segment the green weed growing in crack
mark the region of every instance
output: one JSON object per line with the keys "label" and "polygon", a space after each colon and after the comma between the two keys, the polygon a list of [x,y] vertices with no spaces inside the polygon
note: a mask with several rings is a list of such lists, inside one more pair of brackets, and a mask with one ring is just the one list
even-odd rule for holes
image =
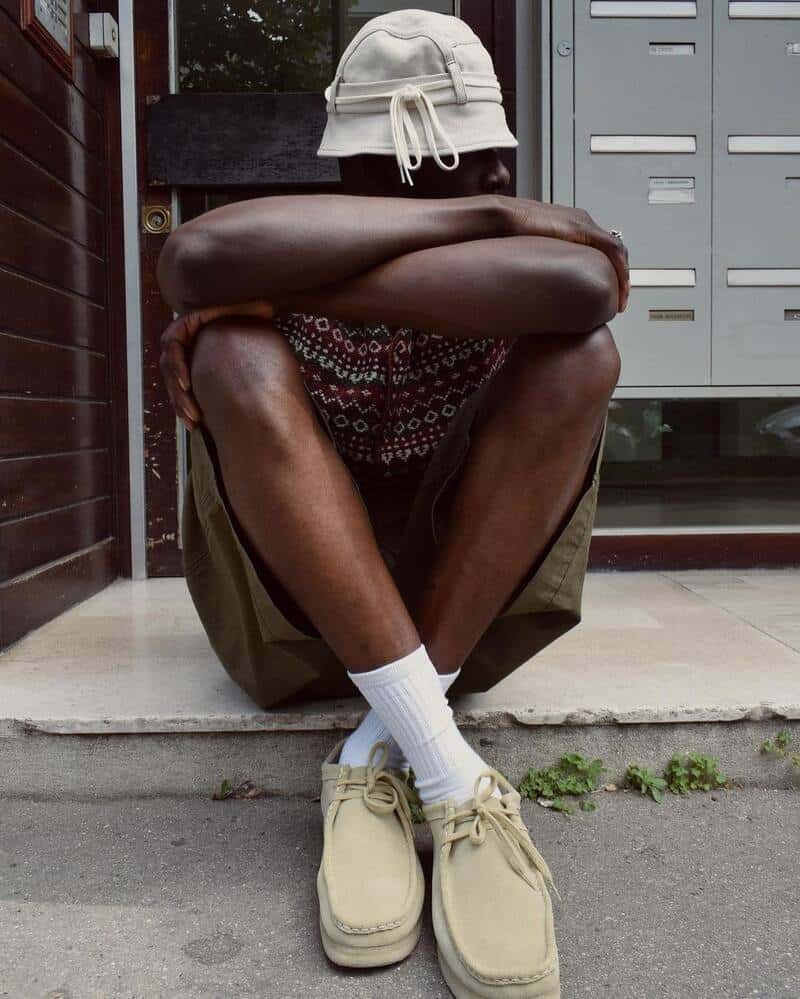
{"label": "green weed growing in crack", "polygon": [[668,786],[666,780],[657,776],[647,769],[639,766],[638,764],[633,763],[628,766],[625,777],[625,781],[628,786],[638,790],[642,795],[649,796],[658,804],[662,801],[664,791]]}
{"label": "green weed growing in crack", "polygon": [[550,767],[539,769],[530,768],[518,786],[520,796],[534,800],[543,806],[570,816],[576,809],[565,800],[566,796],[580,799],[579,804],[582,811],[595,811],[596,803],[585,800],[582,796],[598,790],[601,775],[607,771],[600,759],[591,760],[579,753],[570,753],[562,756],[556,764]]}
{"label": "green weed growing in crack", "polygon": [[236,785],[227,779],[223,779],[218,790],[212,794],[212,800],[217,801],[223,801],[231,799],[235,799],[252,800],[267,797],[268,793],[264,788],[257,785],[252,780],[246,780]]}
{"label": "green weed growing in crack", "polygon": [[686,795],[693,791],[711,791],[727,785],[729,780],[719,772],[719,762],[715,757],[703,755],[693,750],[683,755],[677,753],[670,759],[664,773],[667,788],[674,794]]}
{"label": "green weed growing in crack", "polygon": [[791,752],[792,744],[792,736],[787,730],[780,730],[773,739],[769,739],[764,742],[761,747],[761,753],[765,755],[772,755],[786,760],[796,767],[800,767],[800,753]]}

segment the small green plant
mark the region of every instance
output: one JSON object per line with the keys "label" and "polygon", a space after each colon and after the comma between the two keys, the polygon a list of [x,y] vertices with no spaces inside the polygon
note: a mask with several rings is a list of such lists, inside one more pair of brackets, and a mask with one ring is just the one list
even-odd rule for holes
{"label": "small green plant", "polygon": [[577,796],[594,791],[598,788],[600,776],[605,772],[602,761],[598,759],[590,760],[578,753],[566,754],[553,766],[537,770],[530,768],[517,789],[523,797],[534,799],[542,798],[553,800],[566,795]]}
{"label": "small green plant", "polygon": [[689,776],[689,790],[711,791],[724,786],[728,783],[728,779],[719,770],[719,762],[714,756],[706,756],[690,750],[687,754]]}
{"label": "small green plant", "polygon": [[690,784],[689,771],[680,755],[676,754],[670,760],[665,769],[664,776],[667,787],[672,794],[688,795],[690,790]]}
{"label": "small green plant", "polygon": [[[545,807],[568,816],[574,814],[575,807],[565,801],[565,797],[579,798],[598,789],[600,778],[606,769],[601,759],[589,759],[578,752],[563,755],[555,765],[540,769],[530,768],[518,786],[518,790],[521,796],[534,800]],[[596,810],[596,804],[582,799],[579,804],[582,811],[591,812]]]}
{"label": "small green plant", "polygon": [[626,783],[631,787],[638,790],[644,795],[648,795],[657,803],[661,803],[663,796],[663,792],[667,787],[667,781],[654,775],[653,773],[637,764],[629,764],[626,773]]}
{"label": "small green plant", "polygon": [[686,795],[692,791],[711,791],[727,785],[728,779],[719,772],[719,762],[715,757],[703,755],[693,750],[683,755],[677,753],[671,758],[664,772],[667,788],[674,794]]}
{"label": "small green plant", "polygon": [[232,788],[231,781],[224,779],[221,783],[219,790],[212,795],[212,800],[224,800],[231,796]]}
{"label": "small green plant", "polygon": [[791,734],[785,730],[780,730],[773,739],[769,739],[764,742],[761,747],[761,753],[776,756],[787,760],[796,767],[800,767],[800,753],[791,752],[792,740]]}
{"label": "small green plant", "polygon": [[225,779],[221,782],[219,790],[212,794],[212,800],[218,801],[222,801],[230,799],[244,799],[249,800],[267,797],[268,793],[264,788],[257,785],[252,780],[246,780],[234,786],[229,780]]}

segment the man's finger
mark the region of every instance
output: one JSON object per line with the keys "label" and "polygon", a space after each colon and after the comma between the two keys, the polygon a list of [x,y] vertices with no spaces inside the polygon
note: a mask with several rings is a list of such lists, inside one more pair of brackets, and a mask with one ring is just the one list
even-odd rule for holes
{"label": "man's finger", "polygon": [[188,412],[183,403],[179,400],[173,400],[173,408],[177,416],[189,430],[193,429],[200,422],[199,418],[193,416]]}
{"label": "man's finger", "polygon": [[172,340],[165,346],[165,352],[168,368],[180,386],[183,391],[188,392],[191,386],[191,381],[189,369],[186,359],[186,350],[184,345],[178,340]]}
{"label": "man's finger", "polygon": [[166,365],[163,372],[165,384],[171,404],[178,415],[198,423],[201,418],[201,413],[198,406],[191,393],[183,391],[170,367]]}
{"label": "man's finger", "polygon": [[627,301],[626,289],[629,281],[629,277],[625,246],[621,241],[611,235],[605,230],[599,229],[600,243],[598,247],[606,253],[615,269],[617,274],[619,286],[619,311],[623,311]]}
{"label": "man's finger", "polygon": [[179,411],[188,418],[196,422],[200,421],[201,415],[200,410],[191,394],[183,391],[179,387],[175,391],[175,402]]}

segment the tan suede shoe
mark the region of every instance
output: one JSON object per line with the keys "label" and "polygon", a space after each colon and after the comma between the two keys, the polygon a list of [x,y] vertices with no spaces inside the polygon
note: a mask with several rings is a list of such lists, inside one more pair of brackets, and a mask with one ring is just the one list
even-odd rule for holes
{"label": "tan suede shoe", "polygon": [[[502,775],[487,769],[476,782],[473,798],[459,805],[451,800],[424,807],[434,840],[432,908],[440,965],[448,985],[456,999],[557,999],[560,995],[558,955],[555,942],[552,909],[547,885],[554,886],[546,863],[533,845],[519,812],[520,796]],[[503,796],[492,796],[498,786]]]}
{"label": "tan suede shoe", "polygon": [[425,885],[422,869],[416,852],[405,778],[399,771],[385,769],[389,748],[382,741],[373,746],[367,767],[352,767],[337,763],[342,744],[336,746],[323,765],[321,802],[324,819],[324,848],[317,884],[320,906],[320,926],[324,951],[335,964],[356,967],[376,967],[400,961],[414,949],[420,934]]}

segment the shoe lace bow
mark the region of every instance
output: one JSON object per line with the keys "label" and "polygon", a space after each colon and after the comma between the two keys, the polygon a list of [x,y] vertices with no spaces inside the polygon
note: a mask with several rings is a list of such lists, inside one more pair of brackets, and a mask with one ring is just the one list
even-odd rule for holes
{"label": "shoe lace bow", "polygon": [[485,843],[488,831],[493,831],[506,858],[515,873],[533,888],[539,891],[539,886],[531,871],[531,866],[540,873],[549,887],[560,897],[554,883],[552,874],[545,860],[533,844],[516,808],[507,801],[493,796],[497,788],[510,792],[515,790],[505,778],[488,769],[478,777],[475,783],[473,800],[471,805],[446,817],[445,825],[450,830],[443,840],[443,844],[451,844],[467,837],[474,846],[481,846]]}
{"label": "shoe lace bow", "polygon": [[378,815],[388,814],[397,810],[410,825],[411,814],[406,787],[399,777],[385,769],[389,756],[389,748],[385,742],[378,742],[371,749],[364,777],[352,777],[349,773],[338,781],[336,799],[342,801],[362,797],[367,809]]}

